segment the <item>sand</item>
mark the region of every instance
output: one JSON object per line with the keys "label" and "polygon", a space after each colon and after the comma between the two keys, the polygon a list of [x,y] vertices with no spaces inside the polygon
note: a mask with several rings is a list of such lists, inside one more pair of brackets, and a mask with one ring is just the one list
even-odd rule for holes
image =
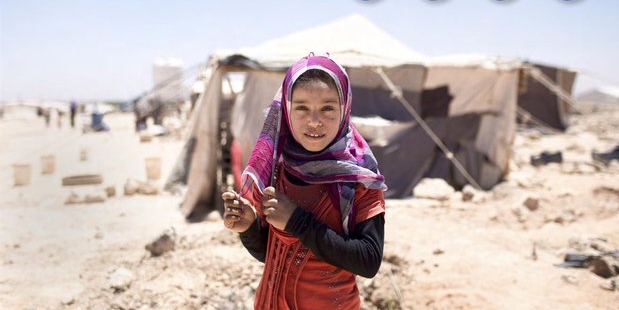
{"label": "sand", "polygon": [[[162,177],[150,183],[160,189],[183,144],[177,135],[155,138],[143,143],[133,129],[133,114],[114,113],[104,118],[113,130],[102,133],[84,133],[66,126],[46,128],[43,119],[0,121],[0,303],[2,309],[252,309],[252,293],[258,282],[262,266],[245,251],[234,234],[224,230],[219,214],[213,213],[201,223],[187,223],[180,212],[181,196],[168,193],[123,195],[127,180],[147,181],[144,158],[156,156],[162,160]],[[614,278],[602,278],[587,268],[563,268],[555,265],[562,263],[566,253],[598,253],[600,249],[619,250],[619,164],[616,160],[607,166],[591,161],[591,151],[607,151],[619,143],[619,107],[586,108],[585,113],[572,116],[570,128],[564,134],[521,128],[514,142],[510,174],[505,181],[489,191],[449,192],[427,198],[393,199],[387,200],[385,258],[379,274],[373,279],[358,278],[365,309],[619,309],[619,290],[611,287]],[[164,233],[173,237],[175,248],[154,258],[144,247]],[[103,183],[77,186],[62,186],[62,177],[94,173],[102,177]],[[529,158],[543,151],[562,152],[563,162],[534,167]],[[31,164],[31,179],[28,185],[14,186],[13,164]],[[43,155],[54,155],[55,165],[53,173],[43,174]],[[81,200],[87,197],[96,202],[64,203],[72,195]],[[114,187],[116,195],[108,197],[104,189]]]}

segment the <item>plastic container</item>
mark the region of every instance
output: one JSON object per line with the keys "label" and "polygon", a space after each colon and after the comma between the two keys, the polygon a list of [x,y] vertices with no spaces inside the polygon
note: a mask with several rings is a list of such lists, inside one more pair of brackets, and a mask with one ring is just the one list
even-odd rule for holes
{"label": "plastic container", "polygon": [[31,181],[31,165],[29,164],[14,164],[13,166],[14,178],[14,185],[17,186],[22,186],[29,185]]}
{"label": "plastic container", "polygon": [[84,148],[83,147],[80,151],[79,155],[80,161],[87,161],[88,159],[88,149]]}
{"label": "plastic container", "polygon": [[161,158],[159,157],[149,157],[145,158],[145,165],[147,177],[148,180],[156,180],[160,178],[161,176]]}
{"label": "plastic container", "polygon": [[41,173],[44,174],[50,174],[54,173],[55,169],[55,156],[53,155],[45,155],[41,157],[41,162],[42,166],[41,167]]}

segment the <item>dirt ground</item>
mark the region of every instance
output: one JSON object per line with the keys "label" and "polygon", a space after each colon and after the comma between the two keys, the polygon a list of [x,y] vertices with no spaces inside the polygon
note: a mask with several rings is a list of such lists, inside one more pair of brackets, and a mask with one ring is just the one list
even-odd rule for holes
{"label": "dirt ground", "polygon": [[[113,130],[106,133],[83,133],[67,126],[46,128],[42,119],[0,121],[0,309],[251,309],[262,266],[245,251],[235,235],[225,230],[218,214],[213,212],[203,223],[187,223],[179,210],[180,196],[167,193],[123,195],[127,180],[146,181],[144,158],[152,156],[161,156],[163,176],[153,185],[160,189],[183,143],[174,134],[143,143],[133,131],[133,114],[111,114],[104,117]],[[619,107],[588,107],[583,113],[572,116],[570,129],[563,133],[546,133],[531,129],[520,129],[514,142],[510,174],[504,182],[487,192],[469,191],[450,193],[449,188],[428,196],[419,192],[415,199],[387,200],[385,256],[379,275],[372,279],[358,278],[365,309],[619,309],[618,279],[598,276],[591,268],[558,268],[568,253],[596,254],[619,250],[619,161],[606,166],[592,161],[591,151],[607,151],[619,144]],[[174,249],[154,258],[145,247],[164,233],[169,234],[176,245]],[[103,183],[90,185],[62,186],[62,177],[88,173],[101,174]],[[532,167],[530,157],[543,151],[562,152],[563,162]],[[30,184],[14,187],[13,164],[30,164],[32,169]],[[42,155],[55,155],[54,173],[42,174]],[[92,201],[65,204],[69,197]],[[108,197],[104,189],[114,187],[116,195]]]}

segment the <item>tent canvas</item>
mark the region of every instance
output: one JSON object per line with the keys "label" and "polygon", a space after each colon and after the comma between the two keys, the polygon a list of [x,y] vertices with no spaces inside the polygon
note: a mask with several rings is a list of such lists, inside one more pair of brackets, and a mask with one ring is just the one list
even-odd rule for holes
{"label": "tent canvas", "polygon": [[273,39],[253,47],[242,48],[234,51],[228,50],[219,51],[214,54],[221,59],[235,54],[242,55],[259,63],[264,67],[284,69],[297,60],[311,52],[320,55],[327,54],[345,67],[362,67],[377,66],[390,67],[405,63],[412,63],[421,64],[428,60],[426,56],[408,47],[361,15],[357,14],[351,14],[340,19]]}

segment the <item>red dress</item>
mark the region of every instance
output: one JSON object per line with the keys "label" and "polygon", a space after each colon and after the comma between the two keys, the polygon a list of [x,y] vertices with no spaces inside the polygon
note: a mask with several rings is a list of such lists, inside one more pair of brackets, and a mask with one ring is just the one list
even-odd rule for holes
{"label": "red dress", "polygon": [[[356,310],[360,309],[360,297],[356,282],[356,275],[350,272],[334,266],[318,258],[294,236],[287,232],[275,228],[269,225],[269,239],[265,264],[265,269],[259,286],[256,293],[255,309],[274,310],[303,309],[317,309],[324,310],[329,309]],[[299,186],[288,181],[284,175],[281,168],[277,179],[277,188],[288,196],[295,204],[314,215],[316,219],[324,223],[337,232],[343,233],[341,218],[339,207],[332,204],[327,192],[327,185],[317,184]],[[367,189],[359,186],[356,190],[354,203],[356,207],[355,222],[358,223],[385,212],[383,190]],[[258,208],[259,215],[263,216],[261,208]],[[253,205],[260,206],[255,200]]]}

